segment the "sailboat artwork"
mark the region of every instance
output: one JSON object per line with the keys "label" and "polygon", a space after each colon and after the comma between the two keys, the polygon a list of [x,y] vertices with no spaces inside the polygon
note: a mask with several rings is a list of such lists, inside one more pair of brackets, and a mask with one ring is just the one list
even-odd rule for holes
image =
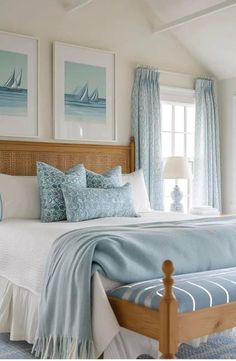
{"label": "sailboat artwork", "polygon": [[23,54],[14,53],[6,51],[0,51],[0,115],[19,116],[23,116],[27,115],[27,56]]}
{"label": "sailboat artwork", "polygon": [[106,122],[106,72],[105,68],[85,64],[65,62],[65,92],[64,96],[65,116],[66,120],[74,120],[96,122]]}

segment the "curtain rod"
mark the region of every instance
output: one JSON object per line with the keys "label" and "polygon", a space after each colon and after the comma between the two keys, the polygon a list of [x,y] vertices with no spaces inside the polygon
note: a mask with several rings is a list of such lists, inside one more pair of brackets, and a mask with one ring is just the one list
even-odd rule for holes
{"label": "curtain rod", "polygon": [[159,71],[160,73],[164,73],[174,75],[188,77],[197,78],[201,78],[211,80],[216,80],[216,78],[206,75],[198,75],[189,73],[177,72],[172,71],[168,70],[160,69],[156,67],[151,66],[142,64],[137,64],[136,68],[147,68],[155,71]]}

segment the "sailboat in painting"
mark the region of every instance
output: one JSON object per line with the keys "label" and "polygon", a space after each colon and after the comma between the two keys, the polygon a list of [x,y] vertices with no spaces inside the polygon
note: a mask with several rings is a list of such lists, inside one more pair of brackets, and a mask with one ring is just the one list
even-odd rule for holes
{"label": "sailboat in painting", "polygon": [[67,105],[82,106],[96,108],[106,108],[106,99],[102,98],[99,97],[99,93],[97,88],[92,91],[90,95],[89,93],[89,89],[88,84],[87,82],[82,88],[77,86],[71,94],[65,94],[65,104]]}
{"label": "sailboat in painting", "polygon": [[21,88],[22,74],[22,69],[18,73],[17,75],[15,68],[5,83],[4,82],[2,86],[0,86],[0,89],[8,91],[26,91],[25,89]]}
{"label": "sailboat in painting", "polygon": [[[88,103],[87,102],[89,101],[88,88],[88,84],[86,83],[82,88],[82,89],[78,91],[79,92],[74,91],[75,98],[80,102]],[[78,88],[79,87],[75,88],[78,89]]]}
{"label": "sailboat in painting", "polygon": [[0,115],[10,115],[25,116],[27,113],[27,104],[28,100],[27,91],[22,85],[23,70],[21,69],[18,71],[14,68],[11,72],[5,79],[0,86]]}
{"label": "sailboat in painting", "polygon": [[90,101],[93,102],[97,102],[99,98],[99,95],[97,87],[92,93],[90,97]]}
{"label": "sailboat in painting", "polygon": [[8,79],[4,85],[2,86],[4,87],[11,88],[13,85],[15,81],[15,69],[12,74]]}

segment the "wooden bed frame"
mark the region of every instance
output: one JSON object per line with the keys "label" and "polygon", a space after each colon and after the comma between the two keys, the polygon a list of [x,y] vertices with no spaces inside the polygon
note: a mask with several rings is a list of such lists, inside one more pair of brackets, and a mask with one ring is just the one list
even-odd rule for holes
{"label": "wooden bed frame", "polygon": [[170,260],[166,260],[163,264],[162,268],[164,275],[163,281],[164,287],[164,294],[161,300],[159,311],[112,297],[109,297],[109,300],[120,326],[159,341],[159,349],[162,354],[162,359],[174,359],[177,352],[179,343],[180,343],[214,333],[221,332],[236,326],[236,302],[210,307],[187,313],[178,313],[178,303],[172,289],[174,282],[172,275],[174,271],[174,265]]}
{"label": "wooden bed frame", "polygon": [[[199,310],[194,312],[184,313],[178,313],[178,305],[172,290],[173,282],[172,275],[174,268],[171,261],[165,261],[163,265],[165,292],[160,305],[160,310],[155,310],[151,309],[114,298],[109,298],[110,302],[118,321],[121,326],[146,336],[159,340],[162,358],[175,358],[179,343],[213,333],[222,331],[236,326],[236,302]],[[62,170],[67,169],[79,163],[83,163],[87,168],[97,172],[102,172],[114,166],[121,165],[123,173],[128,173],[134,171],[134,139],[132,137],[128,146],[116,145],[74,144],[58,143],[54,142],[22,141],[18,141],[0,140],[0,173],[4,173],[14,175],[23,175],[27,176],[36,174],[36,161],[42,161],[50,164]]]}

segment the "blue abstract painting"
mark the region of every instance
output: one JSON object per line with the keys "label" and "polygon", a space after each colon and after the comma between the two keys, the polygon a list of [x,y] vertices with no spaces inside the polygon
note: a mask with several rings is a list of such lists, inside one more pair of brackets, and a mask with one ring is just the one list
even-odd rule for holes
{"label": "blue abstract painting", "polygon": [[0,115],[19,116],[26,116],[28,107],[27,102],[28,102],[27,93],[27,55],[19,53],[2,50],[0,50]]}
{"label": "blue abstract painting", "polygon": [[104,67],[90,65],[65,61],[65,81],[64,98],[65,120],[73,120],[83,122],[93,122],[106,123],[106,68]]}

